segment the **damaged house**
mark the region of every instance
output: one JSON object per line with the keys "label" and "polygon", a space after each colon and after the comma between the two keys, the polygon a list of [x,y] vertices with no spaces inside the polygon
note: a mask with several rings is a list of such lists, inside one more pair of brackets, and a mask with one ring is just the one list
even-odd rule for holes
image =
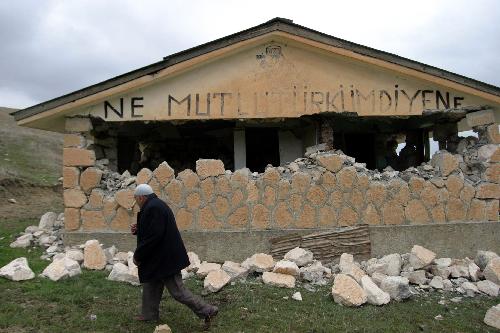
{"label": "damaged house", "polygon": [[[65,133],[63,157],[64,165],[65,241],[71,243],[94,237],[105,243],[133,246],[134,238],[127,233],[139,209],[133,199],[133,188],[140,183],[147,183],[171,206],[188,247],[209,260],[217,260],[232,252],[235,260],[269,248],[269,239],[286,234],[308,234],[345,226],[368,225],[372,255],[408,250],[413,242],[430,243],[444,254],[451,251],[468,254],[480,243],[499,252],[500,152],[499,148],[500,88],[394,55],[352,43],[297,25],[286,19],[277,18],[252,28],[169,56],[156,63],[14,113],[19,125]],[[458,132],[473,129],[477,137],[461,138]],[[438,142],[439,151],[431,156],[430,139]]]}

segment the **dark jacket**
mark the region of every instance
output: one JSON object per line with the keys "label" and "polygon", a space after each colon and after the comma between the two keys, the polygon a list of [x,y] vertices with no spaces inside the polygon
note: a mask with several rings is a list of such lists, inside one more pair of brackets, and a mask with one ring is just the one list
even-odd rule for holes
{"label": "dark jacket", "polygon": [[137,247],[133,256],[139,264],[138,269],[140,283],[157,281],[177,273],[189,265],[189,259],[179,231],[176,225],[174,214],[167,204],[153,194],[147,200],[138,214],[137,219]]}

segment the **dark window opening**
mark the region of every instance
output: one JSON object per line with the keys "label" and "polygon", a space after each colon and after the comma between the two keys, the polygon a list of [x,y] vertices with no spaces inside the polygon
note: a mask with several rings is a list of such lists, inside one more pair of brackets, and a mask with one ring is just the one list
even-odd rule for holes
{"label": "dark window opening", "polygon": [[177,173],[186,169],[196,170],[197,159],[220,159],[224,164],[226,169],[234,169],[233,123],[224,122],[213,122],[211,123],[192,123],[180,125],[173,125],[169,123],[143,124],[128,125],[121,129],[118,138],[118,169],[120,173],[128,169],[131,174],[135,174],[143,168],[153,170],[165,160]]}
{"label": "dark window opening", "polygon": [[345,149],[344,153],[350,156],[355,158],[357,162],[366,163],[368,169],[374,169],[376,166],[375,152],[374,141],[374,134],[352,133],[345,133],[344,136],[345,145]]}
{"label": "dark window opening", "polygon": [[269,164],[276,166],[280,166],[279,143],[278,128],[245,128],[246,154],[246,166],[253,172],[261,172],[265,171],[265,167]]}

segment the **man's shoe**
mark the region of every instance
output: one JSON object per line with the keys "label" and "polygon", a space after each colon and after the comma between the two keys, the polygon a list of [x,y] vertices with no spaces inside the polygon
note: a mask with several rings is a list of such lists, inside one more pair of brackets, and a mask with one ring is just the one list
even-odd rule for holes
{"label": "man's shoe", "polygon": [[134,317],[135,322],[136,321],[149,322],[154,322],[154,321],[158,322],[159,320],[159,318],[147,318],[142,315],[138,315]]}
{"label": "man's shoe", "polygon": [[204,322],[204,328],[207,329],[209,328],[212,321],[217,315],[219,310],[218,307],[214,306],[211,312],[206,316],[205,315]]}

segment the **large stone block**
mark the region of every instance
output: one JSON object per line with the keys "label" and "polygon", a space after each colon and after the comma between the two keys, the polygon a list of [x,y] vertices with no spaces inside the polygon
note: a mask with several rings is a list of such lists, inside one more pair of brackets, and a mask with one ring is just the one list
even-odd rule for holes
{"label": "large stone block", "polygon": [[442,176],[447,176],[457,169],[459,165],[459,160],[455,156],[450,153],[446,151],[437,151],[432,157],[431,162],[432,166],[440,170]]}
{"label": "large stone block", "polygon": [[406,219],[410,221],[410,223],[415,224],[424,224],[429,223],[430,220],[429,215],[423,203],[419,200],[414,199],[416,200],[411,200],[405,208],[405,211]]}
{"label": "large stone block", "polygon": [[192,189],[198,187],[200,181],[198,175],[191,170],[187,169],[179,173],[177,179],[181,181],[186,189]]}
{"label": "large stone block", "polygon": [[107,229],[109,227],[108,226],[105,221],[102,211],[91,211],[83,209],[81,211],[82,225],[82,229],[86,231],[103,230]]}
{"label": "large stone block", "polygon": [[404,211],[402,207],[398,202],[390,201],[383,206],[382,211],[383,220],[384,224],[391,225],[403,224],[405,218],[404,215]]}
{"label": "large stone block", "polygon": [[367,302],[367,295],[363,289],[354,279],[347,275],[343,274],[337,274],[335,278],[334,283],[332,287],[332,295],[336,303],[347,306],[359,306]]}
{"label": "large stone block", "polygon": [[500,137],[499,126],[498,124],[494,124],[487,127],[487,132],[486,132],[488,140],[489,143],[496,144],[500,144]]}
{"label": "large stone block", "polygon": [[76,118],[66,118],[65,125],[65,130],[68,132],[89,132],[93,127],[90,118],[74,117]]}
{"label": "large stone block", "polygon": [[174,170],[170,167],[168,163],[164,161],[153,171],[153,173],[155,177],[163,188],[165,186],[173,179],[174,175]]}
{"label": "large stone block", "polygon": [[64,134],[63,145],[64,148],[83,148],[85,145],[85,139],[82,135],[78,134]]}
{"label": "large stone block", "polygon": [[138,173],[136,177],[136,183],[139,184],[148,184],[148,183],[151,179],[153,175],[153,172],[150,170],[146,168],[142,168]]}
{"label": "large stone block", "polygon": [[251,222],[252,228],[259,229],[264,229],[268,227],[270,222],[270,215],[269,211],[265,206],[261,204],[258,204],[253,207],[252,212],[252,218]]}
{"label": "large stone block", "polygon": [[500,184],[500,164],[496,163],[497,164],[491,164],[486,170],[483,174],[483,179],[488,182]]}
{"label": "large stone block", "polygon": [[213,177],[225,174],[225,170],[223,162],[221,160],[207,159],[201,159],[196,161],[196,171],[200,178],[204,179],[208,177]]}
{"label": "large stone block", "polygon": [[132,190],[125,189],[121,190],[120,190],[116,193],[115,198],[116,202],[122,207],[126,209],[131,209],[133,206],[135,201],[134,197],[134,193]]}
{"label": "large stone block", "polygon": [[76,230],[80,228],[80,210],[75,208],[65,208],[64,213],[64,224],[65,230],[70,231]]}
{"label": "large stone block", "polygon": [[79,166],[86,167],[95,165],[95,161],[96,159],[94,151],[80,148],[63,148],[63,166]]}
{"label": "large stone block", "polygon": [[481,183],[476,189],[476,198],[485,199],[500,199],[500,184],[488,183]]}
{"label": "large stone block", "polygon": [[97,270],[101,270],[105,268],[107,262],[105,254],[100,244],[97,240],[89,240],[85,243],[84,250],[84,257],[83,266],[88,269]]}
{"label": "large stone block", "polygon": [[87,203],[87,197],[83,191],[76,189],[66,189],[63,194],[64,202],[65,206],[68,207],[75,208],[79,208],[83,206]]}
{"label": "large stone block", "polygon": [[78,186],[79,186],[79,180],[80,172],[78,168],[74,167],[63,167],[63,188],[74,188]]}
{"label": "large stone block", "polygon": [[466,116],[466,120],[469,127],[474,127],[483,125],[494,124],[495,122],[495,118],[494,111],[492,110],[480,110],[482,111],[471,112],[473,113],[468,113]]}
{"label": "large stone block", "polygon": [[89,194],[91,191],[93,189],[99,185],[102,177],[103,173],[102,171],[94,167],[89,167],[82,172],[80,178],[80,186],[85,193]]}
{"label": "large stone block", "polygon": [[341,169],[345,159],[345,157],[337,154],[326,154],[322,155],[318,155],[317,160],[319,165],[325,168],[329,171],[336,173],[337,172]]}
{"label": "large stone block", "polygon": [[111,222],[111,229],[115,231],[119,231],[126,232],[130,230],[130,226],[132,221],[131,217],[126,209],[122,207],[119,207],[112,221]]}
{"label": "large stone block", "polygon": [[248,224],[248,207],[246,206],[242,206],[237,209],[229,216],[228,221],[228,225],[233,228],[243,228],[247,226]]}

